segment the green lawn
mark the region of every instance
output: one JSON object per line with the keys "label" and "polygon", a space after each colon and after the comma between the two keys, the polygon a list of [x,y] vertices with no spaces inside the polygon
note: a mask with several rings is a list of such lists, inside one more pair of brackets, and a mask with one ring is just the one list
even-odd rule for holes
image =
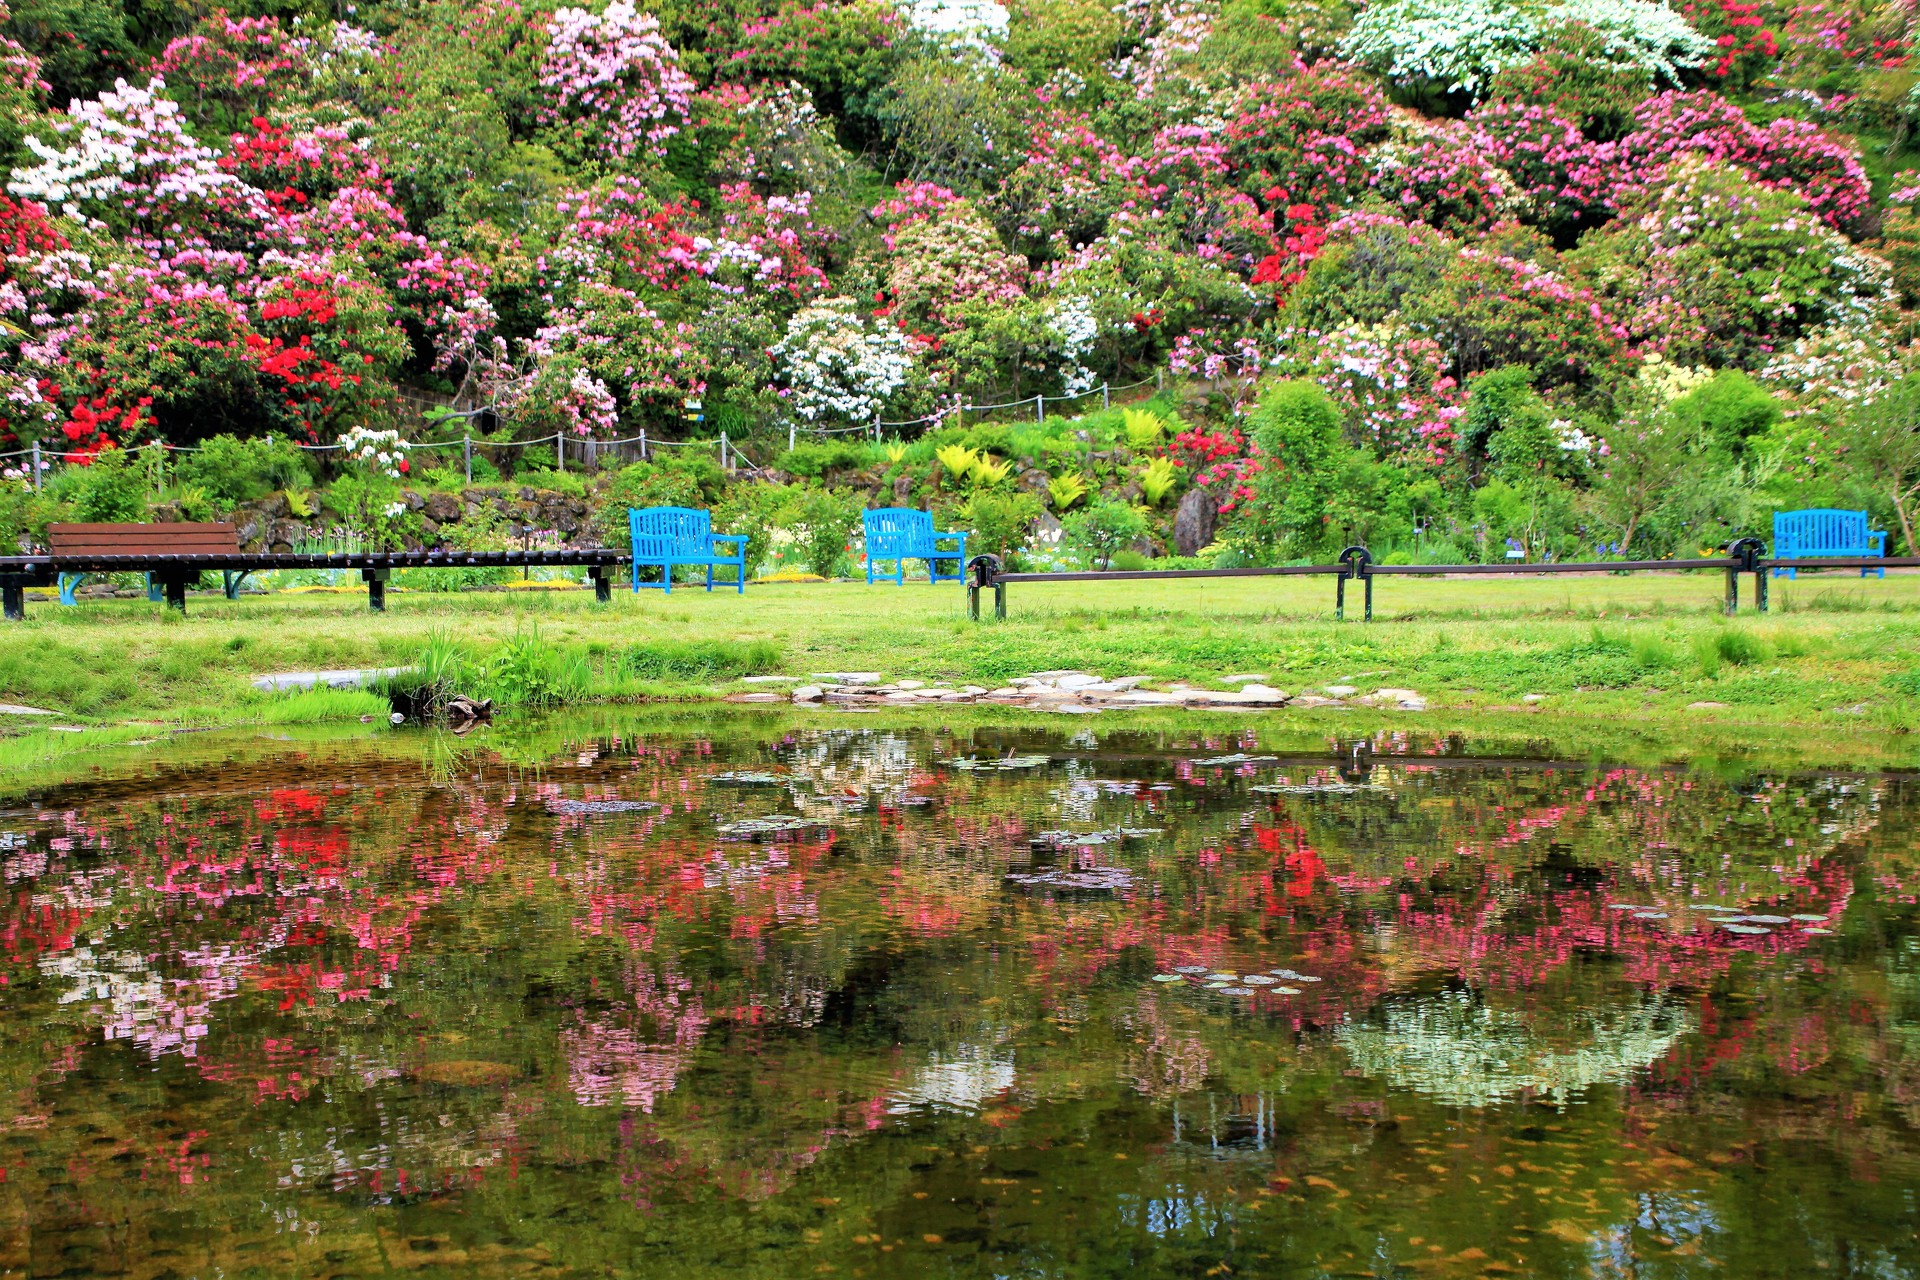
{"label": "green lawn", "polygon": [[[184,619],[144,601],[30,604],[28,621],[0,628],[0,700],[46,707],[83,722],[203,724],[286,717],[291,704],[252,692],[249,675],[298,669],[408,664],[430,636],[457,642],[483,663],[506,642],[535,628],[549,645],[602,665],[634,650],[697,641],[757,647],[756,668],[794,675],[844,669],[989,684],[1033,670],[1058,667],[1201,682],[1254,671],[1295,692],[1332,682],[1417,688],[1441,711],[1668,722],[1822,726],[1839,732],[1902,733],[1920,721],[1920,574],[1894,573],[1884,580],[1827,574],[1773,582],[1773,613],[1751,612],[1751,577],[1741,581],[1748,608],[1731,623],[1719,616],[1723,579],[1719,574],[1377,580],[1375,622],[1361,623],[1356,590],[1345,623],[1332,620],[1333,583],[1320,578],[1011,584],[1008,621],[970,623],[959,585],[828,583],[751,586],[744,597],[729,591],[619,592],[611,606],[596,606],[590,592],[391,593],[385,615],[369,614],[361,593],[191,598]],[[703,669],[664,663],[642,685],[620,684],[614,693],[703,698],[742,687]],[[367,711],[361,700],[308,700],[298,718]]]}

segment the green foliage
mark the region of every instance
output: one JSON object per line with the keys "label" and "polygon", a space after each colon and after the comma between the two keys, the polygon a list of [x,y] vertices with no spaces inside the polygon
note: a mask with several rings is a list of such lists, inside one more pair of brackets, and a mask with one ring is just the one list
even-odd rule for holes
{"label": "green foliage", "polygon": [[419,536],[418,516],[408,510],[401,499],[399,485],[382,474],[357,468],[343,475],[330,486],[326,494],[327,505],[341,515],[348,529],[370,550],[400,550]]}
{"label": "green foliage", "polygon": [[1745,457],[1750,447],[1784,418],[1781,403],[1740,369],[1723,369],[1701,386],[1676,400],[1671,407],[1679,426],[1698,435],[1733,459]]}
{"label": "green foliage", "polygon": [[1329,509],[1343,477],[1360,459],[1343,438],[1341,416],[1326,392],[1316,384],[1298,379],[1278,383],[1263,395],[1251,419],[1253,437],[1268,461],[1256,484],[1256,519],[1265,525],[1271,537],[1289,554],[1310,555],[1329,548],[1345,533],[1330,520]]}
{"label": "green foliage", "polygon": [[1108,501],[1095,504],[1063,520],[1067,542],[1082,553],[1090,564],[1101,571],[1109,568],[1114,554],[1147,533],[1146,519],[1137,509],[1123,502]]}
{"label": "green foliage", "polygon": [[788,489],[788,497],[776,513],[776,524],[790,534],[810,571],[827,578],[841,574],[847,565],[848,553],[855,530],[861,526],[863,506],[858,496],[845,489],[805,488]]}
{"label": "green foliage", "polygon": [[1180,474],[1176,464],[1170,457],[1155,457],[1143,468],[1138,477],[1142,494],[1150,506],[1160,506],[1179,482]]}
{"label": "green foliage", "polygon": [[872,446],[842,439],[814,442],[801,442],[776,460],[774,468],[799,477],[819,479],[831,471],[858,470],[871,464]]}
{"label": "green foliage", "polygon": [[517,484],[537,490],[560,493],[572,497],[585,497],[588,491],[586,484],[578,473],[553,470],[519,472],[515,478]]}
{"label": "green foliage", "polygon": [[1135,572],[1147,569],[1150,563],[1148,557],[1141,553],[1130,549],[1115,551],[1110,560],[1110,567],[1115,571]]}
{"label": "green foliage", "polygon": [[622,675],[651,679],[716,679],[777,672],[781,661],[780,649],[769,640],[734,641],[709,639],[683,640],[655,639],[635,642],[617,649],[612,656],[612,663]]}
{"label": "green foliage", "polygon": [[1027,546],[1031,536],[1033,523],[1042,513],[1042,505],[1034,495],[1023,492],[999,492],[991,490],[978,490],[954,511],[961,527],[972,533],[970,548],[1000,556],[1003,561],[1010,560]]}
{"label": "green foliage", "polygon": [[116,77],[131,77],[142,56],[130,38],[123,9],[115,0],[9,0],[10,14],[0,31],[41,58],[41,77],[49,83],[52,102],[63,105],[73,98],[88,98],[111,86]]}
{"label": "green foliage", "polygon": [[1047,488],[1054,510],[1065,513],[1089,493],[1090,487],[1085,477],[1078,470],[1069,470],[1048,478]]}
{"label": "green foliage", "polygon": [[880,117],[893,148],[891,169],[900,174],[965,191],[993,184],[1019,162],[1027,140],[1024,104],[1032,97],[1016,71],[940,56],[915,60],[902,65],[892,78]]}
{"label": "green foliage", "polygon": [[1717,677],[1724,666],[1747,666],[1764,660],[1771,655],[1768,646],[1749,632],[1731,626],[1695,635],[1692,642],[1693,652],[1702,674],[1708,677]]}
{"label": "green foliage", "polygon": [[696,477],[687,470],[641,461],[629,465],[617,473],[602,494],[597,515],[608,546],[631,547],[631,534],[627,510],[653,507],[699,507],[704,498]]}
{"label": "green foliage", "polygon": [[53,496],[70,507],[73,520],[84,523],[136,523],[144,521],[149,514],[152,481],[143,462],[131,451],[113,449],[101,452],[81,466],[72,466],[59,473],[49,486]]}
{"label": "green foliage", "polygon": [[224,434],[205,438],[196,451],[179,454],[175,469],[176,482],[200,487],[216,509],[226,511],[239,504],[260,499],[275,491],[311,485],[315,472],[307,456],[284,438],[272,435],[244,438]]}

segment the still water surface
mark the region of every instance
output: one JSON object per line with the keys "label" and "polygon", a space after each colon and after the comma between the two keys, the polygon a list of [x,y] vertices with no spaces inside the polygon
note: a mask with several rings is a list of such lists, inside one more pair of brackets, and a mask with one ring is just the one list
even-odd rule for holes
{"label": "still water surface", "polygon": [[562,731],[538,761],[408,737],[233,753],[1,799],[0,1274],[15,1276],[1201,1277],[1205,1276],[1920,1276],[1920,782],[1807,771],[1737,775],[1462,755],[1457,744],[1396,736],[1265,759],[1255,734],[886,730],[865,719],[845,731]]}

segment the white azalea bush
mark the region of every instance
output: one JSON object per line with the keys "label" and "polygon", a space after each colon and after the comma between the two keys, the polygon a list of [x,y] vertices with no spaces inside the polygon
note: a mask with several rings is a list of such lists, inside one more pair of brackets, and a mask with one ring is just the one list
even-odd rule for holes
{"label": "white azalea bush", "polygon": [[786,386],[786,399],[794,415],[811,424],[839,419],[861,424],[877,417],[886,400],[906,386],[914,366],[911,340],[894,327],[864,315],[852,298],[828,298],[799,310],[788,323],[785,336],[771,351]]}
{"label": "white azalea bush", "polygon": [[1651,80],[1677,82],[1683,72],[1703,66],[1717,51],[1713,41],[1693,28],[1680,14],[1655,0],[1567,0],[1544,6],[1519,5],[1503,0],[1387,0],[1367,7],[1341,46],[1344,55],[1399,81],[1429,80],[1449,90],[1478,94],[1494,74],[1530,61],[1558,28],[1577,23],[1598,34],[1613,65],[1637,68]]}

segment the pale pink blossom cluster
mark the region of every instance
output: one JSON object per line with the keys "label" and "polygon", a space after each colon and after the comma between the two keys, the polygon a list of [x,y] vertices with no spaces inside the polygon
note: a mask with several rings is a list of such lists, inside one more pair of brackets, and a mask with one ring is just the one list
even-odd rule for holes
{"label": "pale pink blossom cluster", "polygon": [[628,159],[644,152],[663,157],[665,143],[689,118],[696,85],[680,66],[678,54],[662,36],[656,18],[638,11],[629,0],[613,0],[601,14],[567,6],[557,10],[547,24],[550,42],[539,80],[553,98],[542,114],[550,121],[574,120],[597,133],[609,155]]}

